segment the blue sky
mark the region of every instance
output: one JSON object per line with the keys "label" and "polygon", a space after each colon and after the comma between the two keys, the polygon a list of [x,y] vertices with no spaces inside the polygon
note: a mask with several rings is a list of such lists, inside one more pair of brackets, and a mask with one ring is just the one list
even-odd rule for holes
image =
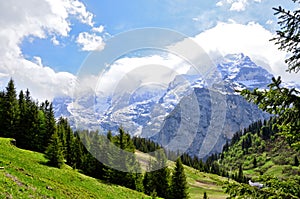
{"label": "blue sky", "polygon": [[[211,30],[211,38],[217,30],[222,31],[220,23],[229,24],[237,24],[243,26],[230,26],[233,31],[239,31],[239,27],[250,26],[252,31],[261,31],[264,36],[264,30],[271,34],[278,28],[272,7],[282,6],[289,9],[294,9],[299,6],[290,0],[132,0],[128,1],[118,0],[100,0],[96,1],[86,0],[25,0],[21,3],[17,0],[12,0],[8,2],[1,1],[0,6],[0,43],[3,47],[0,51],[1,64],[0,69],[0,77],[2,87],[9,76],[15,77],[18,87],[24,89],[28,86],[37,97],[52,97],[67,93],[68,86],[62,87],[61,84],[67,84],[73,81],[82,63],[90,52],[102,45],[110,38],[120,33],[138,28],[151,27],[166,28],[177,31],[193,38],[199,38],[199,42],[203,41],[203,45],[209,48],[203,37]],[[280,74],[285,71],[274,68],[275,73]],[[258,26],[249,25],[254,23]],[[272,59],[268,56],[266,60]],[[223,32],[218,32],[221,36]]]}
{"label": "blue sky", "polygon": [[[245,10],[230,10],[231,4],[224,4],[224,6],[216,6],[219,1],[195,0],[142,0],[121,1],[119,0],[95,1],[84,0],[83,2],[88,10],[95,15],[94,20],[96,26],[104,25],[106,35],[105,38],[133,29],[147,27],[158,27],[167,28],[178,31],[189,36],[193,36],[216,25],[220,21],[226,22],[230,19],[242,24],[254,21],[259,23],[267,29],[271,31],[275,31],[276,24],[266,24],[269,19],[273,21],[277,19],[274,17],[272,7],[275,7],[285,2],[286,7],[291,7],[295,4],[288,4],[284,1],[266,0],[261,2],[251,1],[246,5]],[[31,59],[35,56],[41,57],[45,65],[50,66],[57,71],[67,71],[76,74],[82,62],[89,52],[81,50],[79,46],[74,42],[77,35],[81,32],[86,31],[91,31],[88,25],[79,23],[76,19],[71,19],[72,29],[68,38],[57,38],[61,43],[61,45],[56,46],[51,43],[50,38],[44,39],[35,38],[33,42],[29,38],[25,38],[21,47],[26,58]],[[102,32],[99,36],[104,36]]]}

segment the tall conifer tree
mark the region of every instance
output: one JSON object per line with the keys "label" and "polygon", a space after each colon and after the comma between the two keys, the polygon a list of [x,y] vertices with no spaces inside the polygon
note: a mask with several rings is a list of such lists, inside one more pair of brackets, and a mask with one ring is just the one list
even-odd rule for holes
{"label": "tall conifer tree", "polygon": [[2,125],[3,136],[8,137],[15,137],[16,132],[17,128],[17,124],[19,113],[17,97],[16,90],[14,83],[14,82],[11,78],[6,88],[6,92],[4,98],[2,117],[3,122]]}
{"label": "tall conifer tree", "polygon": [[172,176],[171,188],[170,193],[170,198],[173,199],[183,199],[188,198],[188,188],[186,178],[184,171],[184,167],[183,166],[180,158],[178,158],[176,162],[175,170]]}
{"label": "tall conifer tree", "polygon": [[54,166],[59,168],[63,165],[64,161],[63,151],[62,148],[62,144],[58,135],[56,131],[51,137],[49,146],[47,148],[45,153],[45,157],[49,160],[49,165]]}

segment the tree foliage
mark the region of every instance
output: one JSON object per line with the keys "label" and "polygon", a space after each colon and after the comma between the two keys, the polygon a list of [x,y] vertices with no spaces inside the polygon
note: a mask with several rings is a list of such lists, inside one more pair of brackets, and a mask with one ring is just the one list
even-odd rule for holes
{"label": "tree foliage", "polygon": [[263,176],[258,180],[264,184],[264,188],[258,189],[257,187],[253,187],[247,184],[227,183],[225,184],[224,189],[225,187],[225,192],[229,194],[231,196],[228,198],[234,198],[257,199],[274,198],[283,199],[291,199],[295,198],[295,199],[300,197],[300,191],[299,178],[298,180],[294,180],[284,181],[274,177],[268,176]]}
{"label": "tree foliage", "polygon": [[180,158],[178,158],[176,162],[175,170],[172,176],[171,186],[170,191],[170,198],[175,199],[185,199],[189,197],[188,192],[188,188],[186,178],[184,171],[184,167],[183,166]]}
{"label": "tree foliage", "polygon": [[[285,136],[290,145],[300,152],[300,92],[294,88],[286,88],[281,85],[282,82],[280,77],[272,79],[272,83],[268,85],[268,90],[263,90],[263,91],[256,89],[254,91],[244,90],[241,93],[244,97],[258,105],[261,109],[277,116],[278,120],[275,126],[279,130],[281,135]],[[287,51],[291,56],[285,60],[288,65],[288,71],[297,73],[300,69],[300,9],[294,11],[286,10],[281,7],[279,7],[274,9],[275,13],[278,17],[278,24],[280,25],[281,29],[277,31],[277,36],[272,40],[275,40],[277,45],[279,45],[279,49]],[[297,0],[292,0],[297,4],[300,2]]]}
{"label": "tree foliage", "polygon": [[279,130],[281,135],[285,136],[290,145],[294,147],[298,150],[300,150],[300,99],[299,92],[295,88],[291,89],[285,88],[280,86],[281,82],[280,76],[278,79],[273,78],[273,82],[269,86],[269,90],[261,91],[255,89],[254,91],[244,90],[240,93],[248,100],[253,102],[258,105],[261,109],[277,116],[277,121],[274,126]]}
{"label": "tree foliage", "polygon": [[[291,71],[298,72],[300,69],[300,15],[300,11],[299,9],[294,11],[286,10],[280,6],[277,8],[273,8],[275,11],[275,15],[279,16],[278,17],[278,24],[280,25],[281,29],[277,31],[277,36],[271,40],[275,40],[277,45],[279,45],[279,50],[284,50],[290,53],[290,57],[286,59],[286,63],[288,64],[288,70],[286,71],[293,72]],[[296,3],[300,3],[300,1],[298,0],[292,0]]]}
{"label": "tree foliage", "polygon": [[62,144],[58,135],[56,131],[51,137],[51,139],[50,143],[45,152],[45,156],[49,161],[49,165],[54,166],[59,168],[63,165],[64,161],[63,151],[62,148]]}
{"label": "tree foliage", "polygon": [[168,167],[167,166],[167,159],[164,150],[160,149],[161,150],[155,151],[155,159],[150,159],[148,169],[152,171],[147,173],[146,173],[143,180],[144,190],[145,193],[149,195],[156,193],[157,196],[165,198],[168,198],[169,194],[170,182],[169,183],[170,177],[170,171]]}
{"label": "tree foliage", "polygon": [[[29,90],[23,92],[22,89],[17,97],[14,81],[11,79],[8,84],[5,91],[0,92],[0,136],[15,138],[18,147],[45,153],[49,165],[60,168],[64,163],[90,176],[116,184],[140,191],[144,191],[148,194],[154,197],[158,196],[168,198],[170,193],[170,171],[167,165],[167,159],[164,150],[157,144],[150,140],[137,137],[133,138],[120,127],[118,135],[114,135],[109,131],[107,136],[91,131],[83,130],[74,132],[71,127],[67,119],[60,117],[57,122],[54,117],[53,104],[47,101],[40,103],[31,98]],[[145,152],[155,151],[155,160],[150,163],[152,172],[145,174],[144,179],[142,174],[140,166],[134,155],[136,148]],[[194,157],[192,162],[195,167],[200,168],[199,165],[203,163],[198,158]],[[115,168],[119,167],[123,169],[116,169],[110,168],[98,160],[105,160]],[[178,175],[183,167],[176,165],[179,169],[174,173],[174,177],[183,175]],[[189,162],[192,158],[185,153],[184,159]],[[120,150],[111,150],[112,145]],[[128,172],[123,172],[124,169]]]}
{"label": "tree foliage", "polygon": [[208,197],[206,192],[204,192],[203,197],[203,199],[208,199]]}
{"label": "tree foliage", "polygon": [[6,88],[6,92],[4,92],[2,103],[1,119],[2,127],[2,135],[6,137],[8,137],[11,135],[15,136],[16,135],[17,125],[19,117],[19,110],[15,85],[14,84],[14,80],[10,79]]}

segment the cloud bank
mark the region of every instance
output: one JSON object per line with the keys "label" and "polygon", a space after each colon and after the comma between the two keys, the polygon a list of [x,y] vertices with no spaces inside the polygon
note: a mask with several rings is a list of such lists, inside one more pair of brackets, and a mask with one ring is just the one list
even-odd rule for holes
{"label": "cloud bank", "polygon": [[239,24],[233,22],[227,23],[220,22],[218,25],[211,29],[205,31],[201,33],[194,38],[197,43],[205,50],[206,50],[213,59],[219,56],[223,56],[227,54],[240,53],[250,56],[251,59],[258,64],[266,68],[270,72],[277,76],[281,76],[287,81],[294,81],[299,82],[299,74],[291,74],[286,72],[287,66],[284,61],[287,57],[287,53],[283,51],[279,51],[277,46],[269,40],[276,36],[259,24],[254,22],[251,22],[245,25]]}
{"label": "cloud bank", "polygon": [[[287,67],[284,61],[287,55],[287,53],[283,51],[279,51],[277,46],[269,40],[275,36],[275,35],[256,22],[251,22],[245,25],[241,24],[238,24],[233,21],[229,22],[230,23],[219,22],[216,26],[201,33],[192,38],[198,44],[206,51],[212,60],[215,60],[228,54],[232,54],[243,53],[248,56],[257,64],[267,69],[268,71],[276,76],[282,76],[284,80],[289,81],[293,80],[299,83],[299,74],[290,74],[285,71]],[[164,56],[159,55],[148,57],[130,58],[126,57],[119,60],[112,64],[109,71],[103,75],[98,88],[103,92],[108,92],[113,90],[113,86],[117,84],[120,79],[128,74],[135,69],[151,64],[165,66],[175,69],[181,69],[176,73],[181,74],[187,72],[189,65],[185,65],[181,60],[169,53],[168,56]],[[186,51],[192,50],[187,47],[186,46]],[[142,80],[142,74],[140,77],[135,77]]]}
{"label": "cloud bank", "polygon": [[[0,11],[1,15],[0,20],[0,69],[1,87],[4,87],[8,79],[12,77],[15,81],[18,88],[23,89],[30,88],[34,97],[43,99],[47,98],[51,100],[54,96],[67,95],[71,92],[71,86],[75,80],[75,76],[66,72],[56,72],[50,67],[42,65],[42,59],[35,56],[33,61],[27,60],[22,53],[20,46],[25,38],[29,38],[33,39],[38,38],[42,39],[51,38],[53,45],[61,45],[57,37],[68,37],[72,27],[71,20],[75,19],[80,23],[85,24],[98,32],[103,31],[103,27],[94,27],[93,14],[87,10],[84,4],[78,0],[11,0],[9,1],[0,1]],[[77,40],[84,50],[94,50],[94,46],[98,46],[98,44],[103,42],[101,37],[95,34],[91,35],[88,33],[80,33]],[[91,42],[97,43],[92,46]]]}
{"label": "cloud bank", "polygon": [[[154,55],[150,56],[129,58],[130,57],[125,57],[117,60],[109,66],[110,68],[107,72],[103,73],[99,78],[96,87],[96,92],[100,92],[106,96],[110,96],[121,80],[125,78],[129,78],[129,82],[131,80],[137,82],[142,85],[145,83],[161,84],[161,86],[167,88],[169,82],[173,80],[177,74],[185,74],[190,69],[191,65],[181,58],[173,54],[165,54],[164,56],[158,55]],[[123,85],[126,87],[127,85]]]}
{"label": "cloud bank", "polygon": [[[41,57],[33,56],[33,60],[28,60],[23,54],[20,46],[25,39],[33,39],[38,38],[45,39],[49,39],[53,45],[61,45],[60,37],[70,37],[70,33],[72,26],[71,19],[90,27],[90,31],[79,32],[73,41],[76,42],[82,51],[100,50],[105,46],[102,38],[99,34],[104,34],[104,27],[100,25],[96,26],[93,20],[94,15],[86,9],[85,5],[80,0],[11,0],[9,1],[0,1],[0,73],[0,85],[3,89],[10,77],[14,78],[17,88],[22,89],[29,88],[35,98],[44,99],[51,99],[56,96],[69,95],[73,92],[72,87],[77,78],[74,75],[66,72],[56,72],[50,66],[44,65]],[[274,43],[268,41],[275,36],[258,23],[238,24],[234,22],[227,23],[219,22],[216,26],[199,34],[193,38],[212,58],[232,53],[243,53],[249,56],[258,64],[266,68],[276,75],[280,75],[287,80],[293,80],[299,83],[299,74],[289,74],[285,72],[287,67],[284,61],[287,55],[286,53],[278,50]],[[144,64],[152,64],[178,68],[178,73],[184,73],[185,67],[180,68],[181,61],[171,56],[159,56],[132,58],[125,58],[118,60],[107,74],[107,77],[102,80],[108,84],[112,80],[116,82],[127,73]],[[241,11],[246,8],[249,3],[259,3],[261,0],[222,0],[217,3],[218,6],[230,6],[230,10]]]}
{"label": "cloud bank", "polygon": [[97,36],[95,33],[91,34],[87,32],[81,32],[78,36],[76,42],[81,46],[83,51],[89,51],[98,50],[102,50],[104,48],[104,44],[103,40],[101,36]]}
{"label": "cloud bank", "polygon": [[238,12],[245,11],[247,7],[250,3],[259,3],[263,0],[222,0],[218,2],[217,1],[216,6],[222,7],[223,6],[229,6],[229,10],[232,11],[236,11]]}

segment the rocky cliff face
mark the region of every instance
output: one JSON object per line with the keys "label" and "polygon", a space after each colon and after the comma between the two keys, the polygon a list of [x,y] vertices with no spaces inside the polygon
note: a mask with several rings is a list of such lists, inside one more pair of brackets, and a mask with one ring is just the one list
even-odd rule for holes
{"label": "rocky cliff face", "polygon": [[[226,143],[226,140],[230,140],[233,134],[237,131],[246,127],[257,120],[262,120],[268,118],[270,115],[259,110],[257,106],[247,102],[243,97],[233,93],[220,93],[204,88],[195,88],[194,92],[197,99],[199,114],[198,120],[192,119],[190,118],[195,117],[195,106],[193,109],[189,109],[192,103],[191,96],[184,97],[171,113],[166,117],[162,127],[158,134],[152,136],[152,139],[173,151],[179,150],[199,157],[204,158],[213,153],[219,152],[222,150],[222,146]],[[219,101],[215,99],[211,100],[212,94],[215,98],[219,98],[221,104],[214,106],[211,104]],[[187,110],[184,116],[182,115],[183,109]],[[186,127],[184,128],[180,128],[180,124]],[[191,124],[190,122],[193,122],[197,124]]]}
{"label": "rocky cliff face", "polygon": [[[265,88],[271,81],[272,76],[269,72],[252,62],[250,58],[242,54],[229,55],[219,60],[217,67],[217,71],[213,73],[212,77],[218,75],[217,73],[221,73],[222,83],[215,82],[210,86],[206,85],[201,79],[196,79],[190,88],[191,90],[185,93],[192,93],[182,98],[180,102],[175,107],[168,115],[160,125],[149,126],[145,125],[144,130],[155,129],[152,133],[159,132],[151,137],[152,139],[173,151],[179,150],[199,157],[204,158],[212,153],[220,152],[227,139],[230,140],[233,134],[237,131],[246,127],[257,120],[267,119],[270,114],[263,112],[255,105],[248,102],[234,90],[246,89]],[[197,101],[191,101],[193,94]],[[199,120],[191,119],[196,116]],[[166,102],[163,98],[159,101]],[[185,115],[181,115],[185,109]],[[186,125],[186,128],[179,128]],[[190,106],[194,103],[197,105]],[[161,128],[154,128],[158,126]]]}
{"label": "rocky cliff face", "polygon": [[[212,72],[211,76],[205,79],[200,76],[187,74],[178,76],[170,83],[167,89],[160,89],[148,87],[144,88],[126,96],[126,103],[112,103],[111,96],[102,97],[85,94],[79,104],[73,104],[71,99],[65,100],[61,99],[54,101],[55,113],[57,117],[62,116],[67,116],[71,121],[75,120],[79,121],[87,127],[91,127],[100,128],[104,133],[110,130],[114,131],[120,126],[133,135],[151,138],[172,150],[181,150],[203,158],[209,154],[215,152],[220,152],[225,141],[231,138],[233,133],[248,126],[252,122],[269,117],[269,115],[261,111],[254,105],[249,103],[235,92],[236,89],[244,89],[265,88],[271,81],[272,75],[266,70],[252,62],[250,58],[242,54],[237,54],[233,55],[228,55],[216,61],[217,65],[217,70]],[[219,75],[219,82],[212,80]],[[83,110],[80,115],[75,109]]]}

